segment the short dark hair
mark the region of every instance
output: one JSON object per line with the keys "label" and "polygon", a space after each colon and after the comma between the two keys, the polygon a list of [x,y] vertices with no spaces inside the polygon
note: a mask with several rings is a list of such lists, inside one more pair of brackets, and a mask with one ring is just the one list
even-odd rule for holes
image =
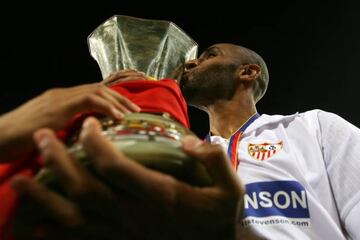
{"label": "short dark hair", "polygon": [[240,46],[242,54],[242,58],[243,62],[245,62],[249,64],[258,64],[261,69],[261,73],[257,80],[256,78],[256,83],[254,86],[254,98],[255,102],[257,102],[264,96],[268,86],[269,79],[269,75],[267,67],[265,62],[261,56],[254,51],[249,49],[245,47]]}

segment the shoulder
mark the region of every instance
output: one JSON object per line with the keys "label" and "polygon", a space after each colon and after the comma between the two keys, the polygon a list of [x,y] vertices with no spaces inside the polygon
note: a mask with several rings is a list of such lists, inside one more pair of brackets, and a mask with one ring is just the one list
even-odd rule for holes
{"label": "shoulder", "polygon": [[322,110],[316,109],[308,111],[299,113],[300,112],[293,113],[295,114],[285,115],[278,114],[272,115],[266,114],[262,114],[260,118],[259,119],[261,120],[262,124],[268,125],[269,124],[292,124],[296,123],[309,124],[313,125],[318,122],[318,116],[319,112],[322,112]]}
{"label": "shoulder", "polygon": [[293,114],[288,115],[274,114],[276,115],[262,114],[249,128],[249,130],[253,130],[261,128],[274,128],[280,125],[284,126],[286,128],[293,126],[298,127],[302,126],[308,129],[318,130],[324,128],[328,128],[334,126],[340,128],[344,126],[349,127],[351,124],[351,128],[356,127],[338,115],[334,113],[329,112],[319,109],[308,110],[310,111],[301,112],[297,112]]}
{"label": "shoulder", "polygon": [[262,114],[255,124],[258,127],[275,127],[281,125],[287,128],[293,126],[300,127],[300,126],[304,127],[308,129],[320,129],[322,125],[328,125],[329,123],[340,122],[347,122],[337,115],[323,110],[317,109],[306,111],[301,113],[297,112],[293,114],[288,115],[284,115],[276,114],[277,115]]}
{"label": "shoulder", "polygon": [[335,113],[322,110],[318,109],[313,110],[309,111],[299,114],[302,118],[307,119],[314,120],[312,121],[317,121],[321,129],[322,128],[330,128],[328,127],[341,129],[342,128],[349,128],[356,129],[357,127],[355,126],[347,120]]}
{"label": "shoulder", "polygon": [[346,121],[338,115],[334,113],[329,112],[319,109],[314,109],[309,111],[301,112],[297,112],[293,114],[289,115],[274,115],[262,114],[261,116],[264,120],[271,121],[284,121],[282,122],[290,121],[294,121],[311,122],[318,121],[322,122],[327,121]]}

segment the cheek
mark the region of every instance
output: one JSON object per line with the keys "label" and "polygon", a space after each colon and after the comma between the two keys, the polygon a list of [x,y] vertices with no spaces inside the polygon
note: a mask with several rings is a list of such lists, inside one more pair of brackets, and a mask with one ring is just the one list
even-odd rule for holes
{"label": "cheek", "polygon": [[205,64],[193,70],[192,74],[189,76],[189,80],[192,84],[196,84],[200,83],[209,86],[218,87],[224,85],[228,85],[236,80],[236,70],[237,68],[235,64],[222,62],[220,63],[214,63],[209,64]]}
{"label": "cheek", "polygon": [[203,67],[195,69],[191,77],[192,77],[194,81],[210,81],[219,77],[220,68],[216,66],[205,66],[207,67]]}
{"label": "cheek", "polygon": [[202,75],[205,79],[207,82],[211,82],[211,84],[218,85],[225,84],[223,83],[233,79],[233,74],[230,74],[230,71],[222,66],[215,66],[213,67],[208,69],[202,73]]}

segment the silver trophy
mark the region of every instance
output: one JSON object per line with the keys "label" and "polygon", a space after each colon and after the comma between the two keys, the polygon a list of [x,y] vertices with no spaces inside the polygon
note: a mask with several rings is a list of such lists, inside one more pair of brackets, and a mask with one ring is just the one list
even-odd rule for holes
{"label": "silver trophy", "polygon": [[[196,57],[198,46],[189,36],[173,23],[168,21],[143,19],[120,15],[116,15],[107,20],[94,30],[88,37],[88,44],[91,55],[99,64],[104,79],[112,73],[124,69],[135,69],[143,72],[149,77],[160,80],[171,77],[173,71],[186,61]],[[114,145],[126,155],[138,162],[150,168],[164,172],[195,185],[209,185],[211,181],[204,168],[200,163],[183,152],[181,140],[184,136],[193,133],[181,124],[169,117],[141,112],[128,114],[120,122],[108,118],[100,119],[103,129],[103,134],[112,141]],[[93,170],[81,145],[76,139],[70,143],[69,148],[70,152],[87,167]],[[51,186],[54,182],[48,170],[45,169],[38,174],[37,178]]]}
{"label": "silver trophy", "polygon": [[113,72],[124,69],[135,69],[143,72],[148,76],[158,79],[169,78],[174,69],[188,60],[194,59],[197,55],[198,45],[188,35],[172,22],[160,20],[152,20],[120,15],[116,15],[107,20],[93,31],[88,38],[88,43],[91,56],[97,61],[100,67],[103,79]]}

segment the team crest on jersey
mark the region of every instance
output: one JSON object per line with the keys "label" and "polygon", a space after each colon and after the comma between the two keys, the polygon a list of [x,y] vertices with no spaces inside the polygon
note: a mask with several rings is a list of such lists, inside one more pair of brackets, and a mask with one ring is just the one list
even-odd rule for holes
{"label": "team crest on jersey", "polygon": [[248,151],[249,153],[254,159],[262,161],[268,159],[277,153],[281,150],[283,146],[283,142],[281,141],[277,143],[268,143],[254,144],[250,143],[248,146]]}

